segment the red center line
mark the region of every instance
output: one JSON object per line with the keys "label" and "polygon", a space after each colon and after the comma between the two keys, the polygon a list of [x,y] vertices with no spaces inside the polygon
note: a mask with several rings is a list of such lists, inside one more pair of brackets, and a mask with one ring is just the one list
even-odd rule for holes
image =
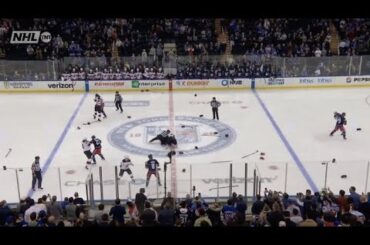
{"label": "red center line", "polygon": [[[173,91],[173,85],[172,80],[169,80],[169,127],[172,133],[174,133],[175,129],[175,125],[174,121],[175,119],[174,110]],[[172,156],[171,171],[171,193],[174,198],[177,198],[177,185],[176,166],[176,160],[175,156]]]}

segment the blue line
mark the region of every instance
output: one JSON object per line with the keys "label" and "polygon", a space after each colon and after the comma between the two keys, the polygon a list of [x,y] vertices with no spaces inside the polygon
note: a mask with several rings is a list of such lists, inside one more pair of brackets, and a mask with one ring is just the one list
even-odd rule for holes
{"label": "blue line", "polygon": [[[49,167],[56,154],[64,139],[69,130],[81,107],[88,94],[89,93],[85,93],[81,99],[78,105],[74,111],[72,115],[64,129],[57,142],[46,161],[42,168],[42,175],[44,175]],[[32,188],[28,191],[28,195],[30,198],[33,193]]]}
{"label": "blue line", "polygon": [[266,106],[262,100],[259,96],[256,90],[252,90],[263,109],[272,124],[274,128],[277,132],[280,138],[283,142],[289,152],[291,156],[294,160],[297,166],[298,167],[313,191],[315,192],[319,191],[317,187],[310,176],[295,152],[285,137],[277,124],[268,110]]}

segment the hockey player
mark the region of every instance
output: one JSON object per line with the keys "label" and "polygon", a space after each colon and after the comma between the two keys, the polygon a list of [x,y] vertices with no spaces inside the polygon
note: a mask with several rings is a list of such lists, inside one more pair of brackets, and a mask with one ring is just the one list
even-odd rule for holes
{"label": "hockey player", "polygon": [[120,96],[119,91],[116,91],[115,96],[114,103],[115,101],[116,110],[117,112],[120,108],[121,113],[123,112],[122,105],[122,99],[123,101],[121,94]]}
{"label": "hockey player", "polygon": [[347,121],[345,117],[347,115],[344,112],[341,114],[337,112],[334,112],[334,117],[336,120],[336,125],[334,129],[330,134],[330,136],[334,136],[332,135],[338,130],[339,130],[343,133],[340,134],[342,135],[344,140],[346,140],[346,132],[344,126],[345,125],[347,124]]}
{"label": "hockey player", "polygon": [[101,152],[102,147],[101,144],[102,143],[100,139],[96,138],[93,134],[93,136],[91,136],[92,141],[91,139],[90,144],[91,142],[94,146],[94,150],[92,154],[93,154],[94,163],[95,161],[96,163],[95,159],[95,155],[99,155],[100,156],[102,160],[106,160],[105,159]]}
{"label": "hockey player", "polygon": [[102,113],[103,114],[105,119],[107,117],[104,111],[104,102],[100,95],[96,93],[94,101],[96,102],[95,106],[95,110],[94,119],[96,119],[97,114],[98,116],[98,121],[102,121],[100,119]]}
{"label": "hockey player", "polygon": [[157,135],[157,136],[149,141],[149,143],[150,143],[156,140],[160,140],[161,141],[161,145],[165,145],[167,143],[168,135],[170,134],[170,130],[164,130],[166,131],[162,131],[162,133]]}
{"label": "hockey player", "polygon": [[95,100],[94,117],[95,120],[98,115],[98,121],[102,121],[100,119],[102,111],[102,104],[103,102],[98,94],[96,94],[95,97],[94,102]]}
{"label": "hockey player", "polygon": [[96,164],[95,157],[93,157],[93,155],[91,151],[91,142],[89,142],[85,137],[82,142],[82,146],[84,153],[87,158],[87,160],[85,168],[88,169],[88,166],[91,164],[92,160],[94,164]]}
{"label": "hockey player", "polygon": [[130,175],[130,179],[131,177],[133,183],[135,183],[135,182],[131,169],[130,170],[129,166],[134,166],[131,161],[129,157],[128,156],[124,156],[124,159],[121,161],[120,166],[119,178],[121,178],[123,176],[124,172],[126,172]]}
{"label": "hockey player", "polygon": [[169,146],[171,147],[169,148],[173,148],[177,147],[177,141],[174,134],[170,133],[168,136],[166,144]]}
{"label": "hockey player", "polygon": [[145,163],[145,167],[148,169],[146,183],[146,187],[148,187],[150,178],[153,174],[157,177],[158,185],[161,186],[159,173],[157,172],[161,169],[159,167],[159,163],[155,158],[154,160],[152,154],[148,155],[149,160]]}

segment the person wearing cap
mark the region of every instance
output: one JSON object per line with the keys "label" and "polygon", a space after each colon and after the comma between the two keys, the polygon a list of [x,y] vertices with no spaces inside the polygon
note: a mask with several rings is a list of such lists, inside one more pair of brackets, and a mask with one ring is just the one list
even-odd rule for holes
{"label": "person wearing cap", "polygon": [[123,100],[121,94],[119,94],[119,91],[116,91],[115,96],[114,103],[115,101],[116,111],[120,110],[122,114],[123,111],[122,106],[122,102]]}
{"label": "person wearing cap", "polygon": [[120,170],[118,179],[122,177],[125,171],[126,172],[130,175],[130,179],[131,178],[133,183],[135,183],[135,182],[131,169],[130,170],[129,166],[134,166],[131,161],[129,157],[130,156],[125,155],[123,160],[121,161],[120,166]]}
{"label": "person wearing cap", "polygon": [[159,173],[158,171],[160,170],[159,166],[159,162],[155,159],[153,157],[151,153],[150,155],[148,155],[149,160],[145,163],[145,167],[148,169],[146,183],[146,187],[148,187],[149,183],[149,182],[151,175],[155,175],[156,176],[158,181],[158,185],[161,186]]}
{"label": "person wearing cap", "polygon": [[31,168],[32,172],[32,190],[35,191],[35,187],[36,181],[37,179],[38,185],[38,189],[43,189],[42,186],[42,179],[40,163],[40,157],[36,155],[35,160],[32,164]]}
{"label": "person wearing cap", "polygon": [[219,120],[218,107],[222,106],[221,105],[221,103],[215,99],[217,98],[215,97],[213,97],[211,103],[210,101],[211,108],[212,106],[213,120],[217,119],[218,120]]}

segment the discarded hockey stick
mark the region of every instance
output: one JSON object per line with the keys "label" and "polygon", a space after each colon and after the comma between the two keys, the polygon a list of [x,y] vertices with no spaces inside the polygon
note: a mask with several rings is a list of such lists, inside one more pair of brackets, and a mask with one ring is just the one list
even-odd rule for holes
{"label": "discarded hockey stick", "polygon": [[89,125],[93,123],[100,122],[102,121],[96,120],[95,121],[84,123],[82,124],[85,125]]}
{"label": "discarded hockey stick", "polygon": [[242,157],[242,159],[243,159],[250,156],[255,154],[259,152],[257,149],[255,152],[248,154]]}
{"label": "discarded hockey stick", "polygon": [[9,148],[9,149],[6,155],[5,156],[6,159],[10,154],[12,150],[12,148]]}
{"label": "discarded hockey stick", "polygon": [[233,161],[229,160],[225,160],[227,161],[217,161],[211,162],[211,164],[215,164],[226,163],[230,163]]}

